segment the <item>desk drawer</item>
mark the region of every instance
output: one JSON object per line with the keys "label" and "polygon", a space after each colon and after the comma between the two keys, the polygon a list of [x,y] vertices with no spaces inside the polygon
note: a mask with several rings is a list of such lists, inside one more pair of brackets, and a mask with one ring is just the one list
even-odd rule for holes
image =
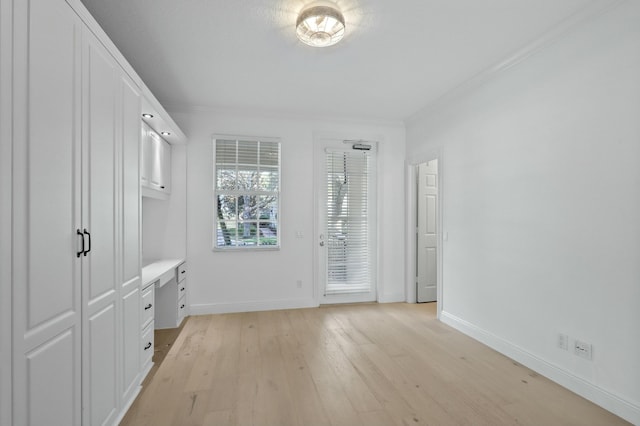
{"label": "desk drawer", "polygon": [[177,323],[179,327],[180,323],[181,324],[183,319],[186,315],[187,310],[186,293],[178,302],[178,307],[177,305],[178,313],[177,311],[178,317]]}
{"label": "desk drawer", "polygon": [[177,288],[177,298],[179,299],[184,298],[187,292],[187,282],[186,280],[182,280],[182,281],[178,283]]}
{"label": "desk drawer", "polygon": [[154,352],[154,325],[153,321],[142,331],[141,348],[141,356],[142,366],[147,365],[147,363],[151,362]]}
{"label": "desk drawer", "polygon": [[182,281],[186,278],[187,272],[186,266],[186,262],[183,263],[177,267],[176,271],[177,279],[178,282]]}
{"label": "desk drawer", "polygon": [[151,284],[143,290],[141,295],[142,305],[142,313],[141,324],[143,329],[147,326],[149,322],[153,320],[154,316],[154,303],[155,305],[154,297],[154,293],[155,285]]}

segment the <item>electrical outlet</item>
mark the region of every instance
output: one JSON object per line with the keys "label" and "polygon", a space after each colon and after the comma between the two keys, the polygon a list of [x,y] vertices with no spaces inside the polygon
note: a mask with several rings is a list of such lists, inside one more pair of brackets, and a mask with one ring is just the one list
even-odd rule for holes
{"label": "electrical outlet", "polygon": [[302,288],[302,280],[297,280],[296,282],[297,288]]}
{"label": "electrical outlet", "polygon": [[565,334],[559,333],[558,335],[557,346],[561,349],[567,351],[568,351],[569,341],[569,336]]}
{"label": "electrical outlet", "polygon": [[588,360],[592,360],[592,345],[588,343],[577,340],[576,339],[574,346],[574,353],[578,356]]}

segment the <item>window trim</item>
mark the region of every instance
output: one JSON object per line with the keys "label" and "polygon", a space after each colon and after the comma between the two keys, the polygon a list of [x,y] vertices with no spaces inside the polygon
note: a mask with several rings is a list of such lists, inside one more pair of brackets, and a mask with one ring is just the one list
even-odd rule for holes
{"label": "window trim", "polygon": [[[281,249],[282,243],[281,234],[282,176],[282,146],[281,139],[277,137],[270,137],[224,134],[212,134],[212,179],[213,227],[211,235],[212,239],[212,251],[219,252],[252,251],[277,251]],[[277,191],[245,191],[236,189],[232,190],[223,190],[219,192],[217,188],[217,177],[216,144],[218,140],[226,140],[256,142],[269,142],[278,144],[278,182]],[[277,244],[273,245],[218,246],[218,237],[217,230],[219,221],[216,201],[219,194],[222,193],[234,196],[246,195],[251,196],[270,195],[277,192],[277,216],[275,221],[277,229]],[[261,219],[257,218],[255,222],[259,223]],[[235,162],[236,168],[239,163]]]}

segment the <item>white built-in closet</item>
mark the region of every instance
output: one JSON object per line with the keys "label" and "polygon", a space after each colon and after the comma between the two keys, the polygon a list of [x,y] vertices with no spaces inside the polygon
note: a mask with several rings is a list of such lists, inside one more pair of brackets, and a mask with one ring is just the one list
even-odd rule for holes
{"label": "white built-in closet", "polygon": [[[140,288],[141,275],[139,158],[141,126],[141,95],[144,85],[78,0],[2,0],[2,12],[13,12],[11,20],[3,16],[2,46],[12,46],[11,63],[3,62],[2,87],[13,87],[12,100],[3,111],[1,124],[11,126],[12,140],[3,144],[3,152],[11,152],[12,173],[1,173],[10,183],[11,220],[2,215],[3,236],[11,234],[11,261],[1,266],[11,268],[11,284],[2,279],[1,295],[11,295],[11,315],[1,314],[2,324],[10,321],[11,341],[3,334],[1,342],[3,392],[0,407],[3,411],[0,423],[10,418],[13,425],[97,425],[117,423],[138,392],[142,376],[140,323],[141,311]],[[6,391],[4,380],[11,378],[10,393]],[[10,347],[11,361],[5,350]]]}

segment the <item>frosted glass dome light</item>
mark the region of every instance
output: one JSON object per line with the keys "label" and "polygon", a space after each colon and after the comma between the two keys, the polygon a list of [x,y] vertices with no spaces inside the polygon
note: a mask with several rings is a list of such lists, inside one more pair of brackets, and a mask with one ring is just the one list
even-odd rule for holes
{"label": "frosted glass dome light", "polygon": [[345,21],[342,13],[338,10],[330,6],[319,5],[317,6],[312,6],[302,10],[297,19],[296,25],[297,37],[305,44],[315,47],[325,47],[333,45],[337,43],[343,38],[345,30]]}

